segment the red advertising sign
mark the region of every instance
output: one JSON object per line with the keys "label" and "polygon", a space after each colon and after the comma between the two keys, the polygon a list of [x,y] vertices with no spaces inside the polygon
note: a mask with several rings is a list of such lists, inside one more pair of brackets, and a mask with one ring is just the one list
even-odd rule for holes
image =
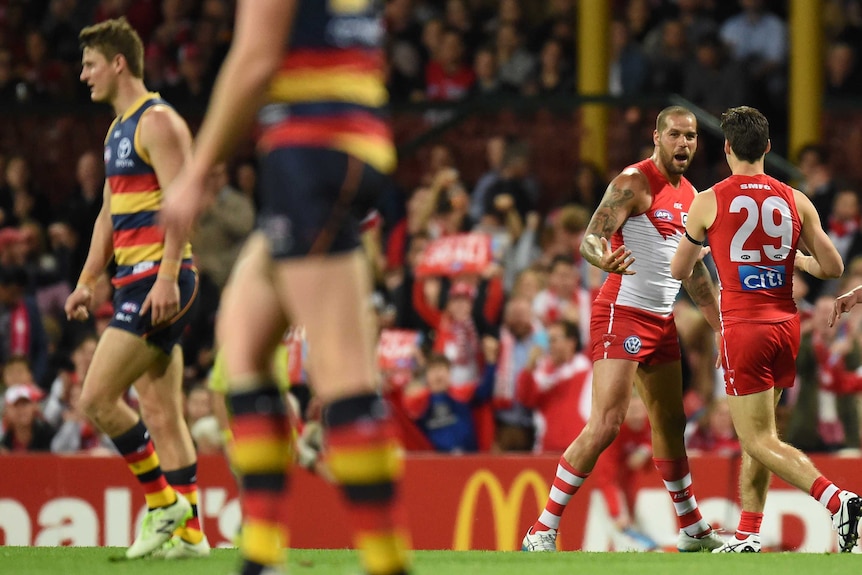
{"label": "red advertising sign", "polygon": [[422,255],[416,271],[417,276],[422,277],[432,275],[454,276],[463,273],[482,273],[492,261],[491,239],[489,235],[478,233],[470,233],[438,238],[428,245]]}
{"label": "red advertising sign", "polygon": [[[461,456],[409,455],[403,490],[414,545],[419,549],[518,549],[524,533],[543,508],[559,458],[550,456]],[[0,545],[30,545],[127,546],[145,509],[143,494],[120,457],[98,458],[32,455],[0,457]],[[827,511],[807,494],[774,479],[768,499],[762,529],[763,545],[776,549],[819,552],[835,550],[836,540]],[[335,488],[303,470],[296,470],[288,505],[289,517],[303,518],[325,517],[325,529],[292,529],[291,546],[302,548],[345,548],[352,544],[344,509]],[[240,523],[240,509],[234,480],[221,457],[202,457],[199,463],[200,497],[199,512],[211,544],[228,546]],[[737,475],[739,460],[720,457],[691,458],[694,488],[702,514],[712,525],[732,532],[738,520]],[[569,505],[563,519],[558,540],[561,550],[614,550],[613,527],[603,498],[588,480]],[[657,472],[651,471],[639,478],[632,501],[633,513],[642,531],[661,545],[672,548],[678,534],[674,509]],[[859,458],[814,457],[816,466],[838,485],[858,486]]]}

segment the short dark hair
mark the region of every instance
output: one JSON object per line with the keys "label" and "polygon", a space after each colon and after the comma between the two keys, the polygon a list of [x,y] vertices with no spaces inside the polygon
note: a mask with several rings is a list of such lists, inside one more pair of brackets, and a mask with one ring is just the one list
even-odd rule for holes
{"label": "short dark hair", "polygon": [[570,267],[574,267],[575,263],[574,259],[570,256],[566,255],[557,255],[553,257],[551,262],[549,266],[549,271],[553,271],[558,265],[565,265]]}
{"label": "short dark hair", "polygon": [[440,353],[431,353],[426,362],[426,369],[435,366],[445,366],[447,369],[451,367],[451,362],[448,357]]}
{"label": "short dark hair", "polygon": [[666,125],[666,121],[669,116],[690,115],[696,118],[690,110],[682,106],[673,105],[665,108],[659,112],[656,121],[656,131],[660,133],[662,132]]}
{"label": "short dark hair", "polygon": [[564,337],[569,340],[575,342],[575,350],[580,352],[581,348],[580,328],[577,323],[569,320],[556,320],[551,323],[550,326],[557,326],[563,329]]}
{"label": "short dark hair", "polygon": [[79,34],[80,49],[89,48],[99,51],[109,60],[120,53],[125,58],[130,73],[136,78],[143,78],[144,70],[144,50],[142,41],[139,35],[124,17],[107,20],[91,26],[85,27]]}
{"label": "short dark hair", "polygon": [[761,158],[766,152],[769,142],[769,124],[767,118],[757,109],[747,106],[739,106],[727,110],[721,117],[721,128],[724,135],[735,155],[741,160],[752,163]]}

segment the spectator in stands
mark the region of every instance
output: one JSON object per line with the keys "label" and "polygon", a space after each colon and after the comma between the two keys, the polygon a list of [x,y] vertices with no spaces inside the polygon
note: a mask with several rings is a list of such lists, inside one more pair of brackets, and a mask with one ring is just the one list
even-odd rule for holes
{"label": "spectator in stands", "polygon": [[105,434],[100,432],[96,426],[80,407],[81,384],[76,384],[70,387],[68,395],[68,408],[62,412],[62,421],[50,443],[50,452],[58,454],[88,453],[92,455],[111,455],[118,454],[109,437]]}
{"label": "spectator in stands", "polygon": [[480,202],[483,207],[483,214],[499,212],[497,205],[499,196],[509,196],[520,218],[524,220],[530,212],[536,210],[539,197],[538,183],[531,174],[530,157],[530,149],[525,142],[510,142],[506,146],[498,178],[488,187],[486,192],[479,197],[473,197],[472,202]]}
{"label": "spectator in stands", "polygon": [[538,52],[548,39],[554,39],[561,43],[564,49],[564,53],[568,56],[573,48],[573,25],[575,21],[575,10],[572,0],[549,0],[544,17],[531,31],[529,41],[529,46],[531,50]]}
{"label": "spectator in stands", "polygon": [[471,192],[469,214],[473,221],[479,221],[484,213],[484,200],[488,190],[501,176],[506,150],[509,143],[505,137],[500,135],[494,135],[485,140],[485,160],[487,170],[482,174]]}
{"label": "spectator in stands", "polygon": [[713,114],[718,114],[729,106],[741,105],[747,98],[747,83],[739,80],[744,75],[744,70],[740,63],[727,57],[725,48],[717,35],[708,34],[701,37],[695,46],[695,60],[689,60],[688,66],[684,65],[684,82],[682,93],[684,97]]}
{"label": "spectator in stands", "polygon": [[628,0],[624,13],[624,21],[632,39],[638,46],[643,47],[647,37],[652,30],[656,28],[657,24],[658,13],[651,9],[649,0]]}
{"label": "spectator in stands", "polygon": [[189,10],[192,4],[184,0],[161,0],[161,11],[162,21],[155,29],[150,40],[162,47],[169,62],[175,64],[180,48],[192,40],[192,23],[189,17]]}
{"label": "spectator in stands", "polygon": [[833,327],[829,327],[828,319],[833,307],[833,297],[821,296],[816,299],[811,320],[807,325],[802,337],[796,364],[799,389],[795,405],[791,414],[786,435],[789,443],[804,451],[833,451],[846,447],[859,448],[859,417],[855,394],[859,391],[858,380],[854,373],[862,361],[859,338],[860,313],[855,313],[851,316],[841,316]]}
{"label": "spectator in stands", "polygon": [[[848,187],[840,187],[835,196],[832,207],[829,213],[827,226],[825,230],[841,255],[843,262],[849,262],[862,254],[862,230],[860,226],[862,222],[862,211],[860,211],[860,199],[856,190]],[[831,280],[824,283],[817,293],[835,295],[837,291],[839,280]],[[818,290],[817,285],[811,285],[812,289]]]}
{"label": "spectator in stands", "polygon": [[193,110],[205,109],[209,100],[211,86],[207,82],[205,77],[206,63],[203,59],[200,49],[196,44],[190,42],[183,45],[178,49],[177,56],[179,78],[176,84],[164,88],[163,93],[165,99]]}
{"label": "spectator in stands", "polygon": [[0,47],[0,104],[5,105],[10,105],[18,102],[18,85],[20,80],[16,75],[13,69],[12,60],[12,54],[6,47]]}
{"label": "spectator in stands", "polygon": [[538,67],[522,87],[522,92],[526,95],[536,95],[545,96],[557,94],[574,94],[574,80],[569,63],[569,56],[564,50],[562,43],[555,39],[549,39],[544,44],[541,49]]}
{"label": "spectator in stands", "polygon": [[436,451],[454,453],[475,452],[478,447],[476,432],[473,422],[471,404],[486,399],[489,391],[477,387],[478,381],[455,383],[450,371],[453,362],[444,354],[432,354],[426,363],[424,381],[416,381],[408,387],[403,398],[404,406],[407,412],[418,424],[430,441]]}
{"label": "spectator in stands", "polygon": [[504,86],[499,76],[498,71],[495,51],[491,47],[483,46],[476,51],[473,60],[473,72],[475,77],[475,81],[471,89],[470,96],[477,97],[489,96],[506,92],[508,87]]}
{"label": "spectator in stands", "polygon": [[80,388],[91,363],[99,337],[93,334],[87,334],[76,345],[70,356],[70,365],[61,367],[50,387],[48,396],[44,403],[43,410],[45,420],[55,428],[59,427],[62,423],[64,413],[72,407],[71,394],[72,389],[76,387]]}
{"label": "spectator in stands", "polygon": [[74,94],[74,89],[69,68],[60,61],[51,57],[46,40],[38,30],[31,30],[26,35],[26,59],[20,66],[20,75],[32,90],[31,101],[42,101],[68,99]]}
{"label": "spectator in stands", "polygon": [[829,152],[825,145],[813,144],[804,145],[799,151],[797,157],[797,166],[803,176],[803,180],[799,185],[799,189],[809,197],[820,215],[822,227],[828,230],[828,220],[834,201],[838,186],[831,172]]}
{"label": "spectator in stands", "polygon": [[7,388],[16,385],[35,386],[35,383],[29,361],[26,356],[16,355],[7,359],[2,366],[2,377],[3,383]]}
{"label": "spectator in stands", "polygon": [[578,324],[563,320],[552,323],[547,329],[549,345],[547,356],[537,346],[532,349],[526,367],[518,377],[516,397],[521,404],[533,410],[536,433],[534,451],[541,453],[560,453],[568,447],[572,436],[577,436],[586,424],[590,411],[592,362],[581,352]]}
{"label": "spectator in stands", "polygon": [[689,453],[708,453],[726,456],[734,456],[739,455],[741,451],[739,442],[732,421],[729,407],[726,399],[722,398],[712,402],[697,422],[694,432],[689,436],[686,446]]}
{"label": "spectator in stands", "polygon": [[427,65],[425,71],[426,98],[430,101],[454,101],[462,99],[467,96],[475,80],[473,70],[464,63],[464,48],[460,32],[453,29],[447,29],[442,32],[439,50]]}
{"label": "spectator in stands", "polygon": [[5,431],[0,446],[0,453],[19,452],[49,451],[51,439],[54,435],[54,430],[40,417],[38,401],[41,397],[41,393],[36,387],[29,385],[13,385],[7,389],[4,395],[5,404],[3,418],[3,427]]}
{"label": "spectator in stands", "polygon": [[27,159],[21,155],[14,155],[7,161],[5,176],[6,182],[4,187],[0,190],[0,205],[6,215],[1,225],[8,226],[17,226],[26,221],[33,219],[45,227],[51,222],[51,203],[34,187],[31,177],[31,170]]}
{"label": "spectator in stands", "polygon": [[195,423],[204,418],[213,415],[212,393],[204,384],[195,384],[187,392],[185,398],[185,414],[187,423],[190,429],[192,428]]}
{"label": "spectator in stands", "polygon": [[859,67],[857,56],[857,48],[847,42],[835,42],[828,47],[825,63],[825,94],[827,98],[852,98],[862,94],[862,72]]}
{"label": "spectator in stands", "polygon": [[498,69],[498,73],[502,83],[514,90],[520,90],[520,88],[533,72],[536,66],[536,59],[523,45],[522,34],[514,24],[504,23],[496,30],[495,41],[496,57]]}
{"label": "spectator in stands", "polygon": [[77,34],[81,23],[74,21],[76,0],[49,0],[48,11],[41,24],[41,32],[52,52],[55,57],[65,63],[77,63],[79,51]]}
{"label": "spectator in stands", "polygon": [[632,39],[632,35],[626,23],[620,20],[615,20],[611,25],[611,66],[609,78],[609,91],[612,96],[627,96],[643,93],[648,83],[649,63],[641,48]]}
{"label": "spectator in stands", "polygon": [[482,30],[476,25],[466,0],[447,0],[445,4],[444,23],[450,28],[458,31],[463,41],[468,54],[472,54],[478,47],[482,40]]}
{"label": "spectator in stands", "polygon": [[607,181],[600,167],[592,161],[587,160],[580,163],[576,170],[574,186],[574,191],[572,200],[576,203],[590,211],[594,210],[598,206],[602,196],[607,186]]}
{"label": "spectator in stands", "polygon": [[532,411],[517,401],[516,397],[518,376],[527,366],[529,359],[535,348],[546,351],[548,346],[547,335],[543,326],[535,317],[529,299],[515,296],[509,299],[505,307],[503,324],[501,327],[499,341],[492,340],[484,345],[487,365],[483,378],[494,380],[492,386],[493,390],[492,401],[495,417],[495,434],[494,449],[501,452],[514,451],[530,451],[534,444],[534,428]]}
{"label": "spectator in stands", "polygon": [[583,288],[580,271],[570,256],[555,256],[551,263],[548,278],[547,287],[540,292],[533,301],[533,310],[536,317],[548,328],[556,322],[565,320],[581,326],[579,342],[589,342],[589,326],[591,298],[588,291]]}
{"label": "spectator in stands", "polygon": [[729,48],[734,59],[745,64],[748,80],[753,89],[752,96],[758,99],[761,107],[773,110],[783,110],[785,105],[787,84],[786,75],[786,64],[788,49],[786,24],[776,15],[766,10],[764,0],[739,0],[742,12],[726,20],[720,28],[721,39]]}
{"label": "spectator in stands", "polygon": [[650,89],[656,93],[675,94],[681,93],[683,89],[684,75],[680,73],[686,66],[690,59],[691,50],[686,38],[684,26],[680,20],[670,19],[664,21],[658,28],[660,35],[659,41],[653,49],[645,52],[649,58],[650,78]]}
{"label": "spectator in stands", "polygon": [[102,205],[104,181],[104,163],[100,153],[92,150],[87,150],[78,157],[75,176],[76,180],[75,190],[71,197],[67,200],[58,216],[70,225],[77,238],[73,259],[76,268],[74,274],[78,272],[82,266],[89,248],[90,238],[84,231],[92,229]]}
{"label": "spectator in stands", "polygon": [[197,354],[202,348],[212,348],[216,314],[219,305],[220,295],[245,240],[254,227],[255,211],[251,198],[230,185],[226,165],[220,164],[210,173],[207,183],[210,195],[214,200],[202,215],[192,237],[192,244],[195,248],[196,262],[199,273],[199,298],[198,311],[190,326],[190,332],[185,351],[187,360],[192,363],[196,360]]}
{"label": "spectator in stands", "polygon": [[710,35],[717,36],[718,28],[717,23],[713,17],[704,10],[704,0],[676,0],[676,6],[677,10],[676,17],[683,25],[688,45],[693,46],[698,45],[703,38]]}
{"label": "spectator in stands", "polygon": [[389,81],[387,85],[392,101],[404,101],[421,99],[423,93],[424,69],[427,59],[422,44],[422,28],[415,19],[412,9],[412,0],[392,0],[386,3],[384,15],[388,35],[387,54],[389,65]]}
{"label": "spectator in stands", "polygon": [[27,276],[24,268],[3,266],[0,269],[0,361],[4,362],[13,356],[20,355],[28,359],[36,382],[42,382],[47,373],[48,363],[48,342],[41,316],[34,297],[26,295]]}
{"label": "spectator in stands", "polygon": [[64,302],[71,290],[71,283],[67,279],[78,272],[71,269],[71,251],[61,245],[56,249],[48,250],[47,239],[41,226],[34,221],[23,223],[20,228],[23,260],[22,264],[28,276],[27,293],[34,294],[41,313],[55,317],[62,322]]}

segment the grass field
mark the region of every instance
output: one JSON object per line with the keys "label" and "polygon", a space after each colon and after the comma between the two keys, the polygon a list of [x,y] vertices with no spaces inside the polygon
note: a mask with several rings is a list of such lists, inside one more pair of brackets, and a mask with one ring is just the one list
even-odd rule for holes
{"label": "grass field", "polygon": [[[417,551],[415,555],[415,575],[655,575],[671,573],[682,575],[772,575],[778,573],[797,575],[859,575],[862,565],[859,555],[773,553],[745,555],[603,553],[570,552],[551,554],[531,554],[515,552],[451,551]],[[0,575],[227,575],[233,573],[237,563],[237,551],[216,549],[209,559],[168,562],[158,560],[110,561],[122,556],[123,550],[118,548],[50,548],[0,547]],[[360,572],[354,552],[346,550],[294,550],[290,552],[289,571],[290,575],[354,575]]]}

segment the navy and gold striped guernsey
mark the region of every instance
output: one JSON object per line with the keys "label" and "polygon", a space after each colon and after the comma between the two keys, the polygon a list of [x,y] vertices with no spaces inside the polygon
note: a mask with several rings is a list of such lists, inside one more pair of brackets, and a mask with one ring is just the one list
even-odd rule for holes
{"label": "navy and gold striped guernsey", "polygon": [[[157,218],[162,202],[162,192],[154,169],[146,152],[140,145],[139,121],[146,110],[157,105],[169,105],[156,93],[148,93],[137,101],[125,112],[114,120],[106,136],[104,154],[106,178],[111,190],[110,211],[112,220],[114,257],[118,268],[111,283],[118,287],[157,273],[164,252],[164,231],[157,226]],[[192,267],[192,256],[191,245],[187,243],[182,251],[183,267]]]}
{"label": "navy and gold striped guernsey", "polygon": [[280,67],[269,87],[268,94],[269,104],[260,111],[259,118],[263,130],[259,145],[263,152],[282,147],[317,147],[338,150],[354,156],[384,174],[392,172],[395,165],[395,150],[385,111],[388,99],[383,70],[384,60],[383,48],[384,30],[379,0],[300,0],[289,44]]}

